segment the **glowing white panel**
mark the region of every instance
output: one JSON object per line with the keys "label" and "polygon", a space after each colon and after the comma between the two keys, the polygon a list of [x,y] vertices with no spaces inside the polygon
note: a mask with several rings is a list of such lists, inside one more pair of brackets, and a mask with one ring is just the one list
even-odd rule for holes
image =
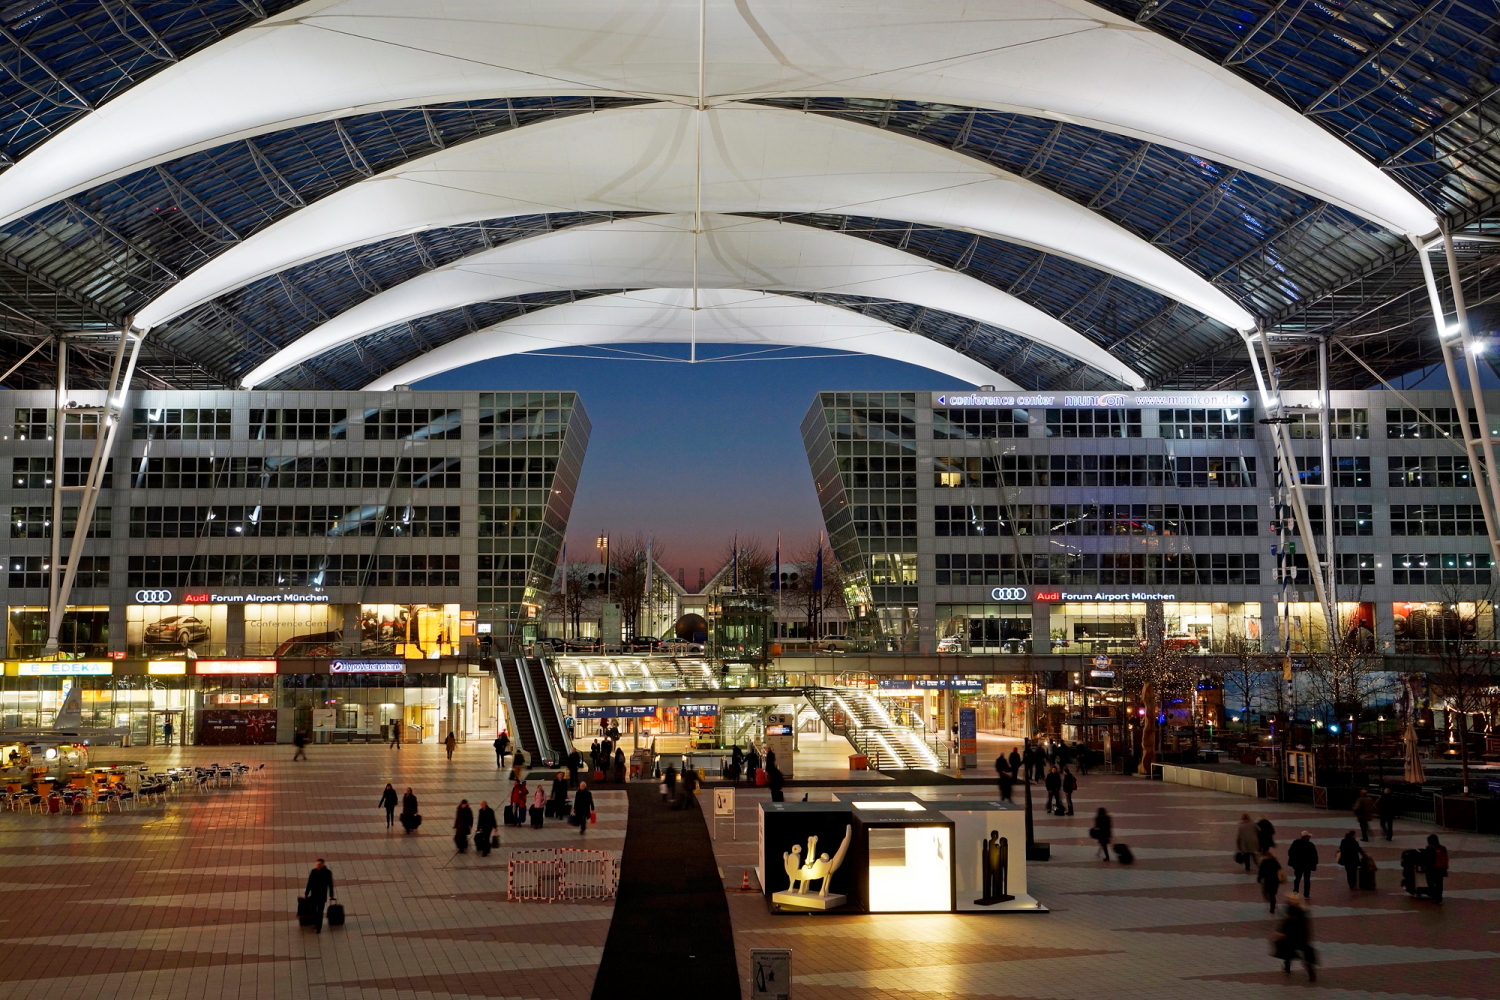
{"label": "glowing white panel", "polygon": [[[952,831],[947,827],[926,827],[888,828],[872,827],[869,832],[870,844],[870,862],[868,870],[869,912],[947,912],[953,910]],[[882,850],[876,845],[899,839],[901,847]]]}
{"label": "glowing white panel", "polygon": [[[188,276],[138,313],[135,323],[146,329],[244,284],[327,254],[404,233],[496,217],[572,210],[687,212],[695,210],[698,158],[693,111],[669,105],[652,105],[560,119],[466,143],[350,186],[283,219],[226,251]],[[879,216],[972,231],[1030,245],[1084,262],[1158,291],[1241,330],[1255,326],[1253,318],[1217,288],[1163,252],[1081,205],[970,157],[909,137],[821,116],[731,104],[707,113],[702,141],[702,210],[714,212],[824,212]]]}
{"label": "glowing white panel", "polygon": [[250,388],[301,362],[367,334],[412,319],[482,301],[554,290],[691,287],[696,277],[699,287],[802,291],[861,295],[913,303],[973,318],[1045,344],[1085,362],[1136,388],[1145,384],[1139,375],[1081,334],[1043,312],[985,283],[892,248],[845,234],[767,220],[709,214],[702,217],[706,234],[695,240],[692,214],[630,219],[559,231],[483,251],[402,283],[347,310],[282,349],[245,377],[243,385]]}
{"label": "glowing white panel", "polygon": [[366,390],[383,390],[495,357],[562,348],[622,344],[680,344],[690,342],[740,345],[748,351],[788,346],[863,353],[917,365],[977,384],[1015,389],[1014,383],[977,362],[927,338],[841,308],[784,296],[736,290],[701,290],[698,310],[693,310],[691,290],[655,289],[594,298],[552,307],[511,319],[458,339],[418,357],[367,385]]}
{"label": "glowing white panel", "polygon": [[[920,100],[1029,113],[1145,138],[1274,178],[1403,232],[1433,231],[1433,214],[1371,163],[1293,109],[1177,43],[1080,0],[856,0],[823,4],[800,0],[707,0],[705,99],[712,103],[744,97],[812,95]],[[358,112],[453,100],[535,96],[640,95],[691,103],[698,98],[699,0],[453,0],[418,5],[407,0],[314,0],[230,36],[108,101],[7,170],[0,185],[0,218],[3,222],[109,178],[237,138]]]}

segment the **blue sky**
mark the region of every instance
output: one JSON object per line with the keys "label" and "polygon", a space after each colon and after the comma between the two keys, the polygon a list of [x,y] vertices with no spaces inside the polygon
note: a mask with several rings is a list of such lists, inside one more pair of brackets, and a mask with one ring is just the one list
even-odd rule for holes
{"label": "blue sky", "polygon": [[618,536],[649,532],[666,548],[664,564],[672,571],[684,566],[691,587],[701,566],[711,574],[734,532],[771,543],[781,531],[784,559],[815,539],[822,525],[798,426],[818,390],[940,390],[971,387],[965,382],[911,365],[863,356],[834,356],[798,349],[794,359],[689,364],[537,355],[496,359],[439,375],[418,384],[415,388],[489,390],[576,390],[594,426],[570,524],[569,552],[593,554],[593,539],[602,530]]}

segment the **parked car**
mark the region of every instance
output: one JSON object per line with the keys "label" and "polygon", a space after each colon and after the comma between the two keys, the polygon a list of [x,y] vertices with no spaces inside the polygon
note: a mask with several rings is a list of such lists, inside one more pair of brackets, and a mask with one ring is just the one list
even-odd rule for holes
{"label": "parked car", "polygon": [[275,657],[302,658],[327,658],[336,657],[344,654],[341,629],[292,637],[278,646],[275,652]]}
{"label": "parked car", "polygon": [[593,652],[599,649],[599,640],[595,637],[574,637],[563,640],[562,647],[564,651],[577,652]]}
{"label": "parked car", "polygon": [[848,636],[843,634],[830,634],[824,636],[819,642],[819,648],[826,651],[844,651],[848,646],[850,641]]}
{"label": "parked car", "polygon": [[957,653],[963,651],[963,636],[960,634],[953,634],[940,639],[937,645],[937,653]]}
{"label": "parked car", "polygon": [[1163,640],[1164,647],[1170,650],[1181,652],[1198,652],[1202,649],[1199,636],[1188,633],[1177,633],[1165,636]]}
{"label": "parked car", "polygon": [[625,644],[631,651],[643,651],[647,652],[654,651],[663,644],[656,637],[647,635],[638,635]]}
{"label": "parked car", "polygon": [[678,638],[665,638],[659,645],[659,649],[664,652],[679,654],[701,654],[704,650],[704,643]]}
{"label": "parked car", "polygon": [[170,616],[146,626],[144,630],[144,643],[158,645],[188,646],[208,639],[208,628],[199,618],[192,616]]}

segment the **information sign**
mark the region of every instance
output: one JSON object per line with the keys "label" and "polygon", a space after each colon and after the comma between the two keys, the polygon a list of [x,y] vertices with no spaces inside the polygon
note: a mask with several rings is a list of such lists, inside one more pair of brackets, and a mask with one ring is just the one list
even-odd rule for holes
{"label": "information sign", "polygon": [[791,949],[750,949],[752,1000],[790,1000],[791,960]]}
{"label": "information sign", "polygon": [[715,817],[724,816],[735,816],[735,789],[731,787],[715,787],[714,792],[714,813]]}
{"label": "information sign", "polygon": [[977,768],[977,736],[976,713],[975,709],[971,707],[964,707],[959,709],[958,716],[958,732],[959,752],[962,758],[962,766],[966,768]]}

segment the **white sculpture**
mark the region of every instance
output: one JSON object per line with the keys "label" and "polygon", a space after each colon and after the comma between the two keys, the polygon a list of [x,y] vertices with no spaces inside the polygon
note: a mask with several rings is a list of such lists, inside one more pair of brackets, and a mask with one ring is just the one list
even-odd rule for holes
{"label": "white sculpture", "polygon": [[[846,826],[846,831],[840,847],[831,859],[827,853],[815,857],[818,836],[809,836],[805,864],[800,845],[794,846],[791,851],[783,854],[784,868],[790,881],[789,889],[772,894],[773,903],[819,909],[830,909],[843,905],[848,898],[841,894],[830,894],[829,888],[832,875],[842,864],[852,840],[852,826]],[[823,883],[816,893],[812,891],[812,884],[820,879]]]}

